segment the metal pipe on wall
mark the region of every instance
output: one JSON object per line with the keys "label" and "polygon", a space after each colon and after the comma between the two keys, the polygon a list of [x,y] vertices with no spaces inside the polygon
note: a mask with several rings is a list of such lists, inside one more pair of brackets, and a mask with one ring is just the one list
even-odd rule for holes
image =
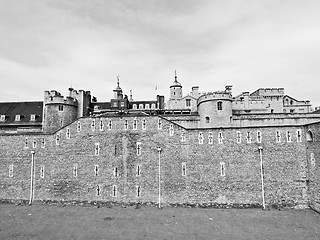
{"label": "metal pipe on wall", "polygon": [[261,184],[262,198],[262,202],[263,210],[265,210],[265,200],[264,185],[264,174],[263,163],[262,150],[263,150],[262,146],[259,146],[258,149],[259,149],[260,161],[260,166],[261,180]]}
{"label": "metal pipe on wall", "polygon": [[158,172],[159,170],[158,174],[159,176],[157,177],[159,177],[158,182],[159,186],[158,184],[158,199],[159,209],[161,209],[161,156],[160,154],[162,149],[159,146],[158,149]]}
{"label": "metal pipe on wall", "polygon": [[32,150],[31,153],[31,175],[30,190],[29,205],[31,205],[33,201],[34,195],[34,179],[35,175],[34,168],[34,159],[35,151]]}

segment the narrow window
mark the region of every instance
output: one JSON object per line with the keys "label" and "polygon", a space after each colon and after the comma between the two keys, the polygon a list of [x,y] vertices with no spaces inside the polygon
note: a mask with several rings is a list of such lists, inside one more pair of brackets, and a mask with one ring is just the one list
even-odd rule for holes
{"label": "narrow window", "polygon": [[133,122],[133,129],[136,130],[137,130],[137,119],[134,119]]}
{"label": "narrow window", "polygon": [[182,176],[186,176],[186,162],[182,162]]}
{"label": "narrow window", "polygon": [[220,170],[221,176],[225,176],[225,162],[220,162]]}
{"label": "narrow window", "polygon": [[35,137],[33,140],[33,145],[32,143],[34,149],[35,147],[36,149],[37,143]]}
{"label": "narrow window", "polygon": [[41,138],[41,148],[45,148],[45,138]]}
{"label": "narrow window", "polygon": [[60,143],[60,134],[56,134],[56,145],[59,145]]}
{"label": "narrow window", "polygon": [[186,141],[185,134],[186,133],[182,133],[181,136],[181,142],[185,142]]}
{"label": "narrow window", "polygon": [[111,130],[112,128],[112,120],[109,120],[108,129]]}
{"label": "narrow window", "polygon": [[71,134],[70,133],[70,129],[68,127],[66,130],[66,139],[70,139]]}
{"label": "narrow window", "polygon": [[290,131],[287,131],[287,142],[291,142],[292,141],[291,136],[291,135]]}
{"label": "narrow window", "polygon": [[203,144],[203,138],[204,140],[203,133],[201,132],[199,132],[198,138],[199,144]]}
{"label": "narrow window", "polygon": [[125,120],[124,125],[124,129],[127,130],[128,130],[128,120]]}
{"label": "narrow window", "polygon": [[117,154],[117,145],[115,143],[114,148],[114,156],[118,155]]}
{"label": "narrow window", "polygon": [[158,119],[158,129],[162,129],[162,124],[161,119]]}
{"label": "narrow window", "polygon": [[208,144],[213,144],[213,133],[211,132],[209,132],[208,137]]}
{"label": "narrow window", "polygon": [[186,99],[186,107],[191,107],[191,99]]}
{"label": "narrow window", "polygon": [[91,130],[94,131],[95,131],[95,119],[93,119],[91,125]]}
{"label": "narrow window", "polygon": [[113,169],[113,173],[114,177],[118,177],[119,173],[118,172],[118,167],[114,167]]}
{"label": "narrow window", "polygon": [[100,148],[99,143],[95,143],[95,155],[98,156],[100,151]]}
{"label": "narrow window", "polygon": [[281,135],[280,131],[276,131],[276,142],[281,142]]}
{"label": "narrow window", "polygon": [[237,135],[236,140],[237,138],[237,143],[241,143],[241,132],[239,131],[237,131]]}
{"label": "narrow window", "polygon": [[40,171],[40,178],[44,178],[44,166],[41,166]]}
{"label": "narrow window", "polygon": [[136,152],[139,157],[141,154],[141,144],[142,143],[138,142],[136,144]]}
{"label": "narrow window", "polygon": [[100,165],[94,165],[94,168],[95,176],[98,176],[99,166]]}
{"label": "narrow window", "polygon": [[36,120],[36,115],[35,114],[31,114],[30,117],[30,121],[34,121],[33,122]]}
{"label": "narrow window", "polygon": [[25,144],[24,147],[27,148],[28,148],[28,138],[26,136],[25,140]]}
{"label": "narrow window", "polygon": [[79,165],[75,164],[73,166],[73,177],[77,177],[78,173],[78,166]]}
{"label": "narrow window", "polygon": [[63,121],[64,120],[60,119],[60,126],[63,127]]}
{"label": "narrow window", "polygon": [[141,174],[141,165],[137,165],[136,172],[136,176],[140,176]]}
{"label": "narrow window", "polygon": [[246,136],[247,140],[247,143],[251,143],[251,133],[249,132],[247,132],[247,138]]}
{"label": "narrow window", "polygon": [[100,185],[97,185],[96,190],[96,195],[99,196],[100,196],[101,192],[101,189]]}
{"label": "narrow window", "polygon": [[104,130],[104,124],[102,119],[100,119],[99,126],[99,130],[102,131]]}
{"label": "narrow window", "polygon": [[13,177],[13,164],[12,164],[10,165],[9,166],[9,177]]}
{"label": "narrow window", "polygon": [[113,193],[113,197],[117,197],[117,186],[115,185],[113,185],[113,190],[112,193],[113,191],[112,195]]}
{"label": "narrow window", "polygon": [[316,165],[315,160],[314,153],[311,153],[310,156],[310,162],[313,167]]}
{"label": "narrow window", "polygon": [[174,128],[173,124],[170,124],[169,133],[170,136],[173,136],[174,132]]}
{"label": "narrow window", "polygon": [[261,143],[261,138],[262,140],[261,133],[260,131],[259,131],[257,131],[257,142],[260,143]]}
{"label": "narrow window", "polygon": [[81,122],[79,120],[77,123],[77,132],[80,132],[81,130]]}
{"label": "narrow window", "polygon": [[147,123],[145,119],[143,119],[142,125],[142,129],[145,130],[146,130],[146,125]]}
{"label": "narrow window", "polygon": [[313,134],[311,130],[308,130],[307,134],[306,132],[306,139],[308,142],[312,142],[313,140]]}
{"label": "narrow window", "polygon": [[59,105],[58,107],[58,111],[63,111],[63,105]]}
{"label": "narrow window", "polygon": [[301,142],[302,140],[301,135],[301,131],[299,128],[296,133],[297,141],[297,142]]}
{"label": "narrow window", "polygon": [[141,187],[140,186],[136,186],[137,197],[140,197],[141,195]]}
{"label": "narrow window", "polygon": [[217,110],[222,110],[222,102],[217,102]]}
{"label": "narrow window", "polygon": [[205,122],[208,123],[210,123],[210,117],[206,116],[205,118]]}
{"label": "narrow window", "polygon": [[223,136],[222,132],[219,132],[218,135],[218,141],[220,144],[223,143]]}

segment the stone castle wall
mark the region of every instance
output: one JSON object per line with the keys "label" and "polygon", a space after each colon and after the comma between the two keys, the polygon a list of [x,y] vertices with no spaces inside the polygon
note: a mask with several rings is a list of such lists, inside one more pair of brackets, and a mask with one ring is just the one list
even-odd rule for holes
{"label": "stone castle wall", "polygon": [[[182,203],[197,204],[224,204],[235,205],[239,204],[258,205],[262,204],[259,146],[263,147],[262,153],[264,165],[265,190],[266,204],[278,206],[308,206],[307,180],[307,158],[305,130],[302,126],[291,127],[239,128],[220,128],[189,130],[159,116],[114,116],[100,118],[82,118],[59,130],[55,134],[41,135],[16,135],[0,137],[0,199],[16,200],[29,198],[30,186],[31,150],[35,150],[35,189],[34,200],[51,201],[75,201],[134,202],[149,202],[156,203],[158,199],[158,185],[159,157],[158,146],[162,149],[160,153],[161,167],[161,191],[164,204]],[[275,137],[278,130],[281,138],[279,143]],[[251,137],[251,143],[247,142],[248,132]],[[301,143],[298,139],[298,130],[301,135]],[[286,140],[289,131],[291,141]],[[159,120],[162,126],[159,130]]]}

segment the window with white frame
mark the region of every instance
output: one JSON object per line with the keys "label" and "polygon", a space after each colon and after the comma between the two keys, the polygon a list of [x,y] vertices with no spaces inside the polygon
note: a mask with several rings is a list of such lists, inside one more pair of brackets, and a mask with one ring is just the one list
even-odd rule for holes
{"label": "window with white frame", "polygon": [[94,170],[95,176],[98,176],[99,169],[99,165],[94,165]]}
{"label": "window with white frame", "polygon": [[136,168],[136,176],[140,176],[141,174],[141,166],[139,163]]}
{"label": "window with white frame", "polygon": [[77,164],[73,164],[73,177],[77,177],[78,175],[78,165]]}
{"label": "window with white frame", "polygon": [[133,109],[137,109],[137,104],[133,104]]}
{"label": "window with white frame", "polygon": [[151,105],[151,109],[155,109],[156,107],[156,106],[153,102]]}
{"label": "window with white frame", "polygon": [[221,176],[225,176],[225,162],[220,162],[220,172]]}
{"label": "window with white frame", "polygon": [[145,109],[149,109],[150,108],[150,104],[146,103],[148,104],[145,104]]}
{"label": "window with white frame", "polygon": [[257,131],[257,142],[260,143],[261,143],[262,140],[261,131]]}
{"label": "window with white frame", "polygon": [[99,130],[102,131],[104,130],[104,124],[102,119],[100,119],[99,126]]}
{"label": "window with white frame", "polygon": [[296,134],[297,142],[301,142],[302,141],[301,130],[299,129],[297,129]]}
{"label": "window with white frame", "polygon": [[141,187],[140,186],[136,186],[136,189],[137,197],[140,197],[141,195]]}
{"label": "window with white frame", "polygon": [[67,128],[66,131],[66,139],[70,139],[71,134],[70,133],[70,128]]}
{"label": "window with white frame", "polygon": [[36,115],[35,114],[31,114],[30,117],[30,121],[35,121],[36,119]]}
{"label": "window with white frame", "polygon": [[45,138],[41,138],[41,148],[45,148]]}
{"label": "window with white frame", "polygon": [[146,130],[146,126],[147,124],[146,119],[143,119],[142,124],[142,130]]}
{"label": "window with white frame", "polygon": [[95,156],[98,156],[100,151],[100,148],[99,143],[95,143],[95,149],[94,153],[95,151]]}
{"label": "window with white frame", "polygon": [[247,137],[246,135],[247,143],[251,143],[251,133],[249,132],[247,132]]}
{"label": "window with white frame", "polygon": [[185,142],[186,140],[185,134],[184,131],[181,135],[181,142]]}
{"label": "window with white frame", "polygon": [[240,145],[241,141],[241,133],[242,132],[238,131],[237,132],[236,139],[238,144],[239,143]]}
{"label": "window with white frame", "polygon": [[6,116],[4,115],[0,115],[0,122],[5,122],[6,118]]}
{"label": "window with white frame", "polygon": [[113,169],[113,175],[114,177],[118,177],[119,173],[118,171],[118,167],[116,165]]}
{"label": "window with white frame", "polygon": [[162,124],[161,119],[158,119],[158,129],[162,129]]}
{"label": "window with white frame", "polygon": [[128,130],[128,120],[125,120],[124,123],[124,129],[127,130]]}
{"label": "window with white frame", "polygon": [[77,127],[77,132],[80,132],[81,130],[81,122],[79,121],[78,120],[77,125],[76,129]]}
{"label": "window with white frame", "polygon": [[45,167],[42,165],[40,168],[40,178],[44,178],[45,174]]}
{"label": "window with white frame", "polygon": [[117,186],[115,185],[113,185],[112,193],[113,197],[117,197]]}
{"label": "window with white frame", "polygon": [[9,166],[9,177],[13,177],[13,164],[12,164],[10,165]]}
{"label": "window with white frame", "polygon": [[286,134],[287,138],[287,142],[292,142],[291,134],[289,130],[288,130]]}
{"label": "window with white frame", "polygon": [[208,144],[213,144],[213,134],[214,133],[210,132],[208,134]]}
{"label": "window with white frame", "polygon": [[138,142],[136,144],[136,152],[139,157],[141,154],[141,144],[142,143]]}
{"label": "window with white frame", "polygon": [[281,142],[281,135],[280,131],[277,130],[276,133],[276,142]]}
{"label": "window with white frame", "polygon": [[91,130],[94,131],[95,131],[95,119],[93,119],[91,123]]}
{"label": "window with white frame", "polygon": [[32,145],[34,149],[35,147],[36,149],[37,143],[37,142],[35,138],[34,137]]}
{"label": "window with white frame", "polygon": [[203,133],[201,132],[199,132],[198,136],[198,140],[199,144],[203,144],[204,136],[203,138]]}
{"label": "window with white frame", "polygon": [[60,134],[58,134],[60,133],[56,134],[56,145],[59,145],[60,143]]}
{"label": "window with white frame", "polygon": [[137,130],[137,119],[134,119],[133,122],[133,130]]}
{"label": "window with white frame", "polygon": [[181,171],[182,175],[182,176],[186,176],[186,162],[182,162],[182,170],[181,168],[182,172]]}
{"label": "window with white frame", "polygon": [[28,137],[26,137],[25,140],[24,147],[27,148],[28,148]]}
{"label": "window with white frame", "polygon": [[173,124],[170,124],[169,131],[169,135],[172,136],[173,136],[174,132],[174,128]]}
{"label": "window with white frame", "polygon": [[139,109],[143,109],[144,108],[143,104],[139,104]]}
{"label": "window with white frame", "polygon": [[21,115],[15,115],[15,121],[21,121]]}
{"label": "window with white frame", "polygon": [[221,144],[223,143],[223,136],[222,132],[219,132],[218,135],[218,143]]}

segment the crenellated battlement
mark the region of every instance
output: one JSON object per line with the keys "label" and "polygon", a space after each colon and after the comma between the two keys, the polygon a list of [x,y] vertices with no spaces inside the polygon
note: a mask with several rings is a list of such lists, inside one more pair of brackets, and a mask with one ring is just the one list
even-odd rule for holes
{"label": "crenellated battlement", "polygon": [[44,103],[45,105],[52,104],[59,104],[68,105],[77,106],[78,102],[76,98],[68,96],[66,97],[62,96],[61,93],[54,90],[50,90],[52,91],[45,91],[44,96]]}

